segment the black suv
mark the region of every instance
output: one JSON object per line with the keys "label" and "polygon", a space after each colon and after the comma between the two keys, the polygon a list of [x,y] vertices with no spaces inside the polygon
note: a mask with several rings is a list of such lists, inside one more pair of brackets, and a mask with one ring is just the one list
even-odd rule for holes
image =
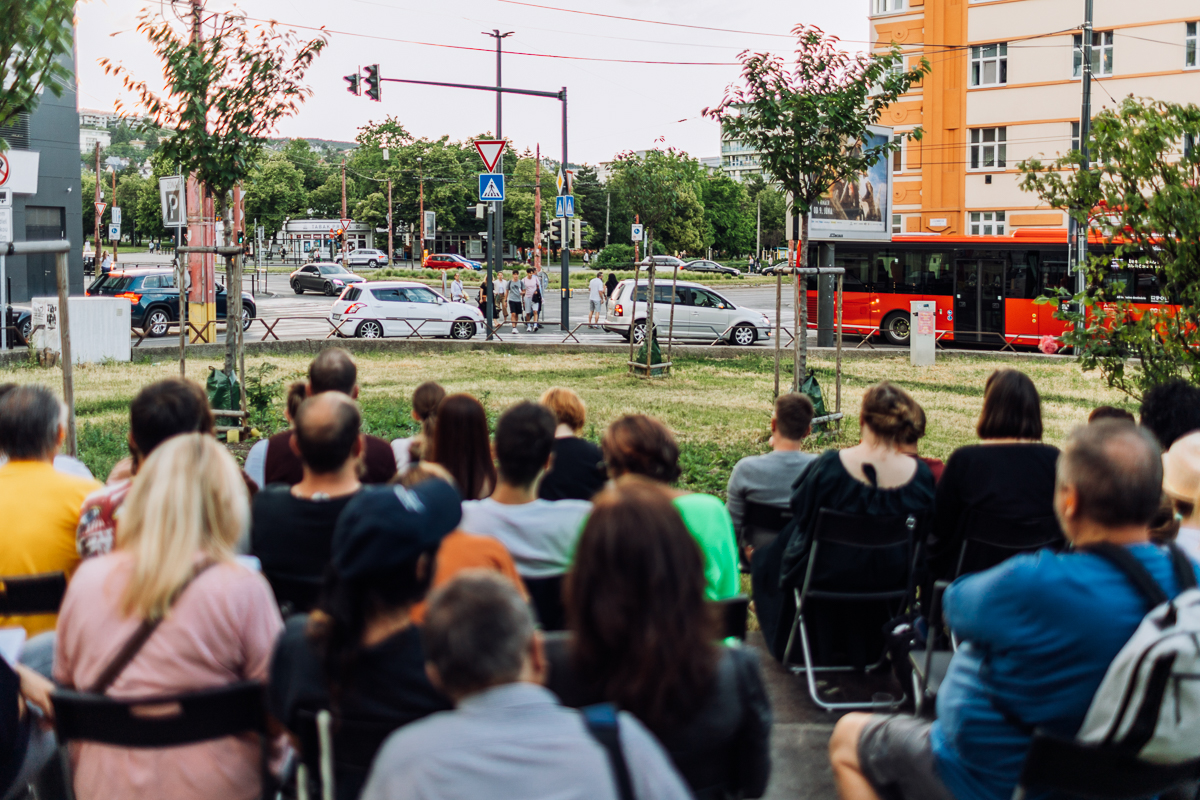
{"label": "black suv", "polygon": [[[148,336],[158,338],[168,333],[169,323],[179,321],[179,293],[176,287],[174,271],[170,268],[139,268],[126,270],[114,270],[94,281],[85,293],[90,296],[114,296],[129,299],[131,303],[131,327],[142,328]],[[251,294],[242,292],[242,308],[243,330],[249,328],[252,319],[256,317],[256,306]],[[227,313],[227,294],[224,285],[216,284],[216,313],[219,321],[224,321]]]}

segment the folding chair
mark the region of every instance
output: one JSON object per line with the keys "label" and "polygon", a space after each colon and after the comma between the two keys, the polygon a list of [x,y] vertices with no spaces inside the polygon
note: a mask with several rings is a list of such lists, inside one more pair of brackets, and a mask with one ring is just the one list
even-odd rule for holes
{"label": "folding chair", "polygon": [[[1066,542],[1057,519],[1053,516],[1019,519],[972,512],[967,517],[963,527],[965,533],[956,564],[954,578],[988,569],[1019,553],[1034,552],[1044,548],[1061,549]],[[937,637],[943,626],[941,615],[941,599],[951,581],[935,581],[932,593],[926,647],[913,649],[908,655],[912,671],[915,710],[918,715],[925,714],[932,706],[958,643],[951,637],[951,650],[937,650]]]}
{"label": "folding chair", "polygon": [[54,572],[26,576],[0,577],[0,616],[18,616],[42,614],[55,614],[59,611],[66,589],[67,582],[64,572]]}
{"label": "folding chair", "polygon": [[357,797],[365,784],[373,760],[388,737],[401,726],[396,723],[376,720],[356,720],[339,717],[335,719],[329,710],[312,711],[302,710],[297,712],[295,733],[300,743],[301,762],[297,770],[297,800],[308,800],[310,773],[318,776],[321,800],[333,800],[337,797]]}
{"label": "folding chair", "polygon": [[[815,666],[805,618],[806,607],[810,600],[844,604],[891,603],[901,607],[911,598],[914,569],[914,552],[918,522],[917,515],[886,517],[843,513],[822,507],[819,512],[803,585],[795,590],[796,612],[782,661],[787,666],[797,638],[802,646],[803,666],[791,666],[792,671],[806,675],[810,697],[818,706],[828,711],[850,709],[895,709],[901,701],[877,702],[831,702],[821,699],[816,682],[816,672],[847,672],[855,670],[855,666]],[[854,563],[854,569],[834,569],[837,579],[825,579],[825,561],[835,557]],[[854,573],[854,580],[846,580],[850,571]],[[829,585],[836,582],[843,586]]]}
{"label": "folding chair", "polygon": [[712,605],[718,610],[722,624],[722,638],[736,638],[744,641],[746,637],[750,597],[744,593],[722,600],[712,601]]}
{"label": "folding chair", "polygon": [[1024,800],[1030,791],[1042,792],[1051,791],[1058,795],[1101,800],[1132,800],[1157,796],[1200,778],[1200,759],[1176,765],[1157,765],[1148,763],[1110,746],[1085,745],[1073,740],[1054,737],[1039,731],[1034,735],[1012,800]]}
{"label": "folding chair", "polygon": [[143,749],[163,748],[197,743],[251,732],[259,734],[262,748],[261,767],[264,798],[272,793],[274,782],[268,767],[270,739],[267,732],[267,717],[264,685],[256,682],[241,682],[226,687],[173,696],[130,700],[118,700],[105,696],[58,689],[52,694],[57,740],[63,769],[68,800],[75,800],[68,745],[73,741],[90,742],[118,747]]}
{"label": "folding chair", "polygon": [[297,575],[275,572],[263,572],[274,594],[282,615],[286,617],[299,613],[306,613],[312,610],[317,604],[324,582],[323,578],[319,576]]}
{"label": "folding chair", "polygon": [[749,573],[749,563],[746,554],[747,547],[756,549],[770,545],[779,534],[794,517],[790,507],[782,507],[747,501],[741,530],[737,533],[742,572]]}

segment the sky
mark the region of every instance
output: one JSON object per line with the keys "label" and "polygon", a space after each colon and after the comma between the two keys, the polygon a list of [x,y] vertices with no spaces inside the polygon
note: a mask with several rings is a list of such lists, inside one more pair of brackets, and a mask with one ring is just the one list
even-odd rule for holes
{"label": "sky", "polygon": [[[384,82],[381,103],[348,94],[342,76],[377,62],[383,77],[474,84],[495,85],[495,40],[483,31],[514,32],[503,43],[502,77],[504,86],[549,91],[568,90],[569,160],[597,164],[627,150],[674,146],[698,158],[719,155],[719,125],[700,114],[703,108],[717,105],[740,71],[735,59],[743,49],[789,54],[794,41],[788,35],[794,24],[814,24],[843,39],[845,50],[866,49],[868,0],[522,0],[243,0],[235,6],[248,17],[274,21],[310,38],[323,26],[329,33],[329,43],[306,76],[313,93],[296,116],[283,120],[275,135],[353,141],[359,127],[394,115],[414,137],[468,139],[496,128],[495,93]],[[138,0],[86,0],[77,5],[77,65],[80,107],[111,111],[119,98],[133,107],[118,78],[106,75],[97,60],[104,56],[127,66],[138,78],[161,84],[161,66],[143,36],[136,31],[138,14],[145,8],[170,10],[169,5]],[[538,145],[553,158],[561,157],[561,104],[552,98],[503,96],[503,134],[519,152]],[[206,0],[209,11],[232,11],[233,0]],[[644,62],[717,62],[716,66],[635,63]],[[547,58],[516,53],[564,55],[594,60]],[[429,46],[417,42],[479,49],[471,50]]]}

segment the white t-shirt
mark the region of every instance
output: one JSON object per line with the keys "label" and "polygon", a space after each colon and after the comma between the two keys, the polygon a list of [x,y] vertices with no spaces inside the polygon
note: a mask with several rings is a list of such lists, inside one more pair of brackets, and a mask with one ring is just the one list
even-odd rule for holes
{"label": "white t-shirt", "polygon": [[[54,470],[60,473],[72,476],[90,479],[95,479],[87,466],[81,461],[74,457],[63,454],[55,454],[53,461],[53,465]],[[0,452],[0,468],[9,462],[7,456]]]}
{"label": "white t-shirt", "polygon": [[534,295],[540,287],[538,279],[534,276],[529,276],[524,281],[524,294],[526,298],[532,299]]}
{"label": "white t-shirt", "polygon": [[599,277],[593,277],[589,283],[589,300],[597,302],[601,300],[604,288],[604,284]]}
{"label": "white t-shirt", "polygon": [[456,278],[452,283],[450,288],[451,298],[454,301],[461,301],[463,298],[463,286],[460,280]]}
{"label": "white t-shirt", "polygon": [[478,501],[464,501],[462,505],[463,514],[459,528],[465,532],[490,536],[501,542],[513,557],[518,573],[527,578],[553,577],[565,573],[570,566],[579,536],[591,509],[591,502],[579,500],[550,501],[541,499],[523,505],[508,505],[489,498]]}
{"label": "white t-shirt", "polygon": [[1200,529],[1196,528],[1180,526],[1175,542],[1184,553],[1195,562],[1200,563]]}

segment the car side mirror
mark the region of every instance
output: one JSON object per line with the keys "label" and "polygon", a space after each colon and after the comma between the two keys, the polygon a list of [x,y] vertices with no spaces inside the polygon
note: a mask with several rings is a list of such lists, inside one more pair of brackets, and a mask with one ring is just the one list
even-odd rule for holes
{"label": "car side mirror", "polygon": [[726,308],[725,304],[718,304],[717,307],[719,309],[724,309]]}

